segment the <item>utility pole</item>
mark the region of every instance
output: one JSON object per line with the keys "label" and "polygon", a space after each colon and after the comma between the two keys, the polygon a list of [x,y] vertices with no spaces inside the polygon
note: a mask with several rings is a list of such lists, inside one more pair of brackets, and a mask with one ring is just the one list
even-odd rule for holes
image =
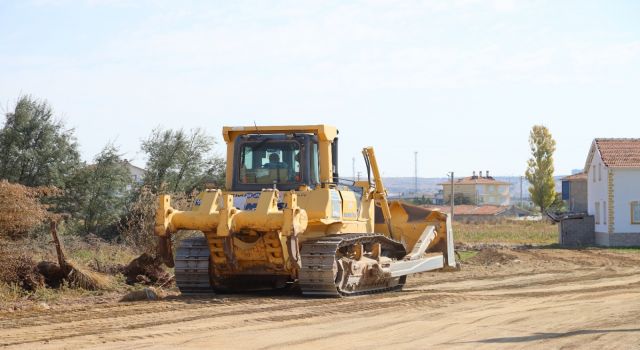
{"label": "utility pole", "polygon": [[523,180],[524,176],[520,176],[520,207],[522,208],[524,207],[523,198]]}
{"label": "utility pole", "polygon": [[454,181],[454,172],[452,171],[449,173],[451,177],[451,185],[450,204],[451,207],[450,212],[450,216],[452,221],[453,221],[454,215],[455,198]]}
{"label": "utility pole", "polygon": [[414,171],[415,169],[414,178],[414,191],[417,197],[418,191],[418,171],[417,167],[418,157],[417,158],[418,153],[416,150],[414,153]]}
{"label": "utility pole", "polygon": [[352,178],[355,182],[356,178],[355,161],[356,161],[354,156],[352,159]]}

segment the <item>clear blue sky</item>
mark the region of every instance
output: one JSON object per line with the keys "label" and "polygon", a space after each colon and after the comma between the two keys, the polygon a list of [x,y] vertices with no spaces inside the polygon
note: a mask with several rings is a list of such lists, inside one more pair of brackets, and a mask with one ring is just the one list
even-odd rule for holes
{"label": "clear blue sky", "polygon": [[223,125],[334,123],[341,131],[341,169],[344,176],[351,176],[351,157],[357,157],[358,171],[363,169],[359,149],[370,144],[376,148],[385,176],[413,176],[413,151],[419,151],[419,176],[443,177],[450,169],[461,175],[487,169],[498,175],[522,175],[529,155],[528,132],[534,123],[548,126],[557,142],[556,174],[565,174],[583,165],[593,137],[640,137],[640,1],[475,1],[471,0],[413,1],[138,1],[98,0],[76,1],[0,1],[0,111],[11,109],[20,93],[47,99],[69,127],[74,127],[85,159],[89,160],[109,141],[115,141],[134,163],[145,163],[138,145],[153,127],[180,128],[202,127],[217,137]]}

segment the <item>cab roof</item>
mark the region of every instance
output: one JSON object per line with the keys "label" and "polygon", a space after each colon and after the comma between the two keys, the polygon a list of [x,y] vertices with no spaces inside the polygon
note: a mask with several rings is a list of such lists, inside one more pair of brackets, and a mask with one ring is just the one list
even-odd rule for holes
{"label": "cab roof", "polygon": [[309,133],[317,135],[320,141],[332,141],[338,134],[337,128],[329,125],[319,124],[321,125],[300,125],[278,126],[227,126],[223,127],[223,137],[226,143],[234,141],[238,136],[250,134],[270,134],[293,133]]}

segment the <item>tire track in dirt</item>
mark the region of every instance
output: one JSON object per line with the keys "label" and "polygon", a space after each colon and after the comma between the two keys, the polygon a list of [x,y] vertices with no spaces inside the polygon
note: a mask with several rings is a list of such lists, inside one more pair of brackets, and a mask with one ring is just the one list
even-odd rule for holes
{"label": "tire track in dirt", "polygon": [[560,296],[565,295],[588,294],[593,294],[603,292],[615,291],[615,294],[620,294],[624,292],[631,292],[635,294],[640,294],[639,286],[640,288],[640,282],[635,282],[629,284],[587,288],[582,288],[578,290],[574,289],[569,290],[551,291],[537,291],[514,293],[502,293],[498,295],[501,297],[512,297],[514,298],[535,297]]}
{"label": "tire track in dirt", "polygon": [[[278,304],[270,306],[247,309],[238,304],[234,307],[238,309],[225,312],[216,312],[209,307],[205,307],[198,309],[183,310],[181,305],[173,305],[172,309],[159,313],[140,313],[133,315],[118,317],[92,318],[67,322],[59,322],[52,318],[49,328],[43,333],[29,331],[31,338],[23,342],[19,339],[24,336],[20,334],[2,336],[1,346],[31,344],[49,340],[59,340],[74,337],[101,334],[107,334],[124,330],[133,330],[147,327],[237,316],[242,315],[250,315],[248,319],[241,320],[242,325],[248,321],[257,323],[270,322],[283,322],[291,320],[296,320],[382,310],[403,306],[438,305],[447,299],[451,302],[468,300],[470,298],[454,294],[436,294],[425,300],[423,293],[411,296],[398,295],[404,293],[387,293],[384,298],[371,298],[364,300],[360,297],[334,300],[348,300],[341,302],[327,304],[327,299],[321,300],[316,299],[311,303],[300,303],[296,305]],[[235,327],[234,322],[215,328],[221,330]],[[274,312],[285,313],[273,316],[257,317],[260,315]],[[188,315],[179,316],[175,315],[176,310]],[[3,329],[3,333],[13,329]],[[304,313],[296,311],[304,309]],[[21,328],[13,327],[14,331]]]}
{"label": "tire track in dirt", "polygon": [[570,250],[562,251],[566,254],[558,254],[558,251],[551,249],[528,249],[526,250],[521,250],[516,253],[520,254],[533,256],[534,260],[553,263],[559,261],[573,265],[586,266],[616,266],[625,267],[636,266],[640,261],[640,259],[632,256],[626,256],[625,253],[613,253],[601,250],[581,249]]}
{"label": "tire track in dirt", "polygon": [[[578,276],[566,276],[554,277],[543,279],[537,279],[535,274],[520,273],[510,275],[511,278],[518,277],[525,277],[526,279],[517,281],[514,283],[509,283],[510,281],[503,278],[495,280],[503,282],[499,284],[473,287],[469,288],[451,289],[434,288],[424,289],[414,287],[406,288],[405,291],[431,291],[451,293],[458,292],[474,292],[489,291],[507,289],[519,289],[534,286],[560,286],[572,283],[612,280],[610,281],[618,281],[622,278],[629,277],[637,277],[640,281],[640,276],[637,271],[623,272],[614,273],[607,271],[598,271],[592,273]],[[547,273],[541,273],[537,275],[550,275]]]}
{"label": "tire track in dirt", "polygon": [[[458,282],[462,282],[471,280],[478,281],[492,280],[501,281],[505,278],[524,276],[526,272],[508,273],[499,273],[484,275],[457,277],[454,272],[435,272],[443,275],[441,276],[425,273],[423,273],[408,277],[407,282],[408,286],[420,285],[437,282],[445,282],[449,283]],[[551,270],[546,270],[537,272],[533,271],[528,271],[528,274],[566,274],[568,270],[556,269]],[[577,268],[573,271],[592,271],[594,268]],[[429,278],[429,281],[424,279]]]}

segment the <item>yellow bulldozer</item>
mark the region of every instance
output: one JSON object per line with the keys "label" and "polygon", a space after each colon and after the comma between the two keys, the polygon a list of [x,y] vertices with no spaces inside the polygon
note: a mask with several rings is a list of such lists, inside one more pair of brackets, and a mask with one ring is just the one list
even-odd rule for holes
{"label": "yellow bulldozer", "polygon": [[[408,274],[456,266],[450,217],[446,214],[387,199],[373,148],[362,149],[368,177],[362,181],[340,178],[338,172],[338,129],[327,125],[310,125],[306,126],[223,127],[223,136],[227,146],[226,189],[207,189],[196,197],[189,211],[172,209],[169,195],[160,195],[154,232],[159,238],[159,250],[168,266],[175,266],[176,283],[183,294],[241,291],[297,285],[304,296],[345,296],[402,289]],[[172,253],[172,235],[179,230],[201,231],[204,235],[180,241],[174,257]]]}

